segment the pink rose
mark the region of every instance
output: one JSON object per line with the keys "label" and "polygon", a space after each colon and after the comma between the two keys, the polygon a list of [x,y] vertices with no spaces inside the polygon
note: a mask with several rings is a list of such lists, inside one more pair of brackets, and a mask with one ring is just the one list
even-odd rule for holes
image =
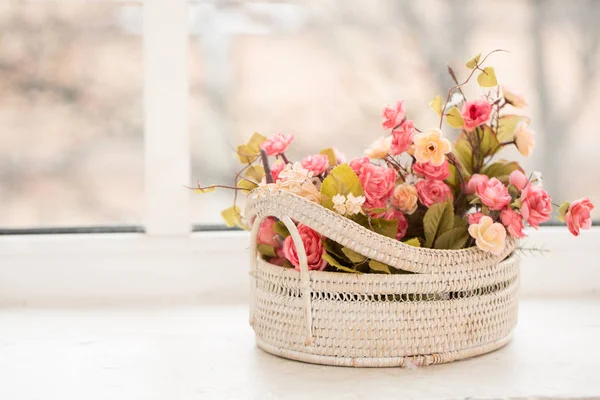
{"label": "pink rose", "polygon": [[449,165],[448,161],[444,160],[442,164],[438,166],[434,166],[433,164],[429,163],[415,163],[413,166],[413,170],[414,172],[423,176],[428,179],[434,180],[438,180],[442,181],[448,178],[450,174]]}
{"label": "pink rose", "polygon": [[506,228],[510,235],[516,238],[521,238],[525,237],[524,228],[523,224],[522,217],[519,213],[515,211],[510,208],[506,208],[500,212],[500,219],[502,223]]}
{"label": "pink rose", "polygon": [[521,209],[521,213],[524,219],[533,227],[537,229],[540,223],[544,222],[550,219],[552,208],[552,200],[545,190],[537,186],[531,185],[527,185],[521,195],[521,200],[522,204]]}
{"label": "pink rose", "polygon": [[485,99],[480,99],[472,101],[465,102],[462,108],[461,114],[465,122],[464,129],[466,132],[470,132],[480,125],[484,124],[489,119],[492,109],[492,105]]}
{"label": "pink rose", "polygon": [[[319,234],[307,226],[306,225],[299,224],[297,228],[303,243],[307,257],[308,268],[311,270],[322,270],[326,267],[327,263],[322,257],[324,250],[323,243]],[[300,266],[297,251],[291,236],[285,238],[283,245],[283,252],[287,260],[294,265],[296,270],[300,270]]]}
{"label": "pink rose", "polygon": [[594,206],[587,197],[575,201],[570,204],[569,209],[565,215],[565,220],[569,230],[574,236],[578,236],[580,232],[580,229],[589,229],[591,226],[591,219],[590,214],[594,207]]}
{"label": "pink rose", "polygon": [[392,155],[398,155],[408,150],[411,146],[413,142],[413,138],[415,130],[414,127],[414,121],[410,120],[405,120],[399,128],[392,131],[392,140],[390,148]]}
{"label": "pink rose", "polygon": [[516,187],[517,189],[521,191],[526,187],[529,182],[527,177],[526,177],[524,173],[519,170],[514,170],[509,176],[509,183]]}
{"label": "pink rose", "polygon": [[294,134],[289,134],[287,137],[281,133],[277,133],[272,137],[268,139],[262,143],[261,148],[264,149],[269,156],[276,156],[281,154],[285,152],[294,138]]}
{"label": "pink rose", "polygon": [[360,172],[359,178],[363,188],[366,200],[364,204],[367,209],[372,208],[385,208],[386,203],[393,193],[396,174],[394,170],[383,166],[379,166],[369,163],[364,163]]}
{"label": "pink rose", "polygon": [[403,101],[398,101],[393,108],[389,107],[385,107],[383,111],[383,115],[384,119],[381,126],[385,129],[392,129],[396,127],[401,124],[404,119],[405,115],[405,110],[404,106]]}
{"label": "pink rose", "polygon": [[258,237],[258,243],[263,244],[274,247],[281,247],[281,243],[277,234],[274,229],[276,222],[273,217],[269,217],[263,220],[259,228]]}
{"label": "pink rose", "polygon": [[274,163],[271,167],[271,173],[273,180],[273,182],[277,182],[279,178],[279,174],[285,167],[285,163],[279,161]]}
{"label": "pink rose", "polygon": [[484,214],[480,212],[474,212],[476,213],[468,214],[467,215],[468,224],[470,225],[475,224],[479,224],[480,221]]}
{"label": "pink rose", "polygon": [[314,155],[310,155],[302,159],[301,163],[302,167],[308,170],[313,172],[314,176],[319,175],[326,171],[329,166],[329,161],[327,155],[319,154]]}
{"label": "pink rose", "polygon": [[361,174],[363,166],[370,163],[370,161],[368,157],[360,157],[354,159],[350,161],[349,165],[358,176]]}
{"label": "pink rose", "polygon": [[398,221],[398,230],[396,236],[396,240],[401,240],[405,236],[408,229],[408,222],[403,213],[399,211],[392,208],[387,210],[381,217],[382,218],[389,221],[396,220]]}
{"label": "pink rose", "polygon": [[415,184],[417,190],[419,199],[424,206],[429,207],[435,203],[440,203],[444,202],[448,199],[453,202],[453,197],[450,189],[443,181],[431,180],[421,180]]}
{"label": "pink rose", "polygon": [[510,204],[511,197],[506,186],[496,178],[492,178],[486,182],[482,182],[477,185],[476,191],[482,202],[492,210],[501,210]]}
{"label": "pink rose", "polygon": [[486,183],[489,181],[489,177],[485,175],[477,174],[473,174],[475,175],[472,175],[468,182],[466,186],[466,190],[465,191],[467,195],[470,195],[475,193],[477,189],[477,186],[481,183]]}

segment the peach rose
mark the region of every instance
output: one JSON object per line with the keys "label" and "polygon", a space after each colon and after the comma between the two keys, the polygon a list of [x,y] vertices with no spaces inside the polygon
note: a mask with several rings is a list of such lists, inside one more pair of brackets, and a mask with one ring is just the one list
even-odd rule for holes
{"label": "peach rose", "polygon": [[590,214],[594,207],[589,198],[585,197],[571,203],[567,212],[564,218],[570,232],[575,236],[579,236],[580,232],[580,229],[589,229],[591,226],[591,218]]}
{"label": "peach rose", "polygon": [[449,165],[448,161],[444,160],[442,164],[438,166],[434,166],[433,164],[429,163],[415,163],[413,166],[413,170],[414,172],[423,176],[428,179],[435,180],[444,180],[448,178],[450,174]]}
{"label": "peach rose", "polygon": [[544,222],[549,220],[552,212],[552,200],[546,191],[539,186],[527,185],[521,194],[521,213],[524,219],[533,227],[537,229],[540,223]]}
{"label": "peach rose", "polygon": [[268,139],[262,143],[261,148],[264,149],[269,156],[276,156],[281,154],[285,152],[294,138],[294,134],[289,134],[287,137],[281,133],[277,133],[272,137]]}
{"label": "peach rose", "polygon": [[489,181],[489,177],[485,175],[479,174],[473,174],[469,180],[466,186],[465,191],[467,195],[470,195],[475,193],[477,189],[477,186],[481,183],[486,183]]}
{"label": "peach rose", "polygon": [[391,221],[395,220],[398,221],[398,228],[396,236],[396,240],[401,240],[405,236],[408,229],[408,222],[402,212],[394,209],[389,209],[380,217],[386,220]]}
{"label": "peach rose", "polygon": [[510,89],[506,86],[502,84],[502,91],[505,101],[509,104],[517,108],[523,108],[527,106],[527,103],[522,95],[519,93]]}
{"label": "peach rose", "polygon": [[480,212],[477,212],[473,213],[467,214],[467,220],[469,225],[476,224],[478,224],[483,216],[484,216],[484,214]]}
{"label": "peach rose", "polygon": [[506,186],[496,178],[493,178],[489,180],[482,182],[477,185],[476,192],[483,204],[487,206],[492,210],[501,210],[510,204],[511,200],[511,197]]}
{"label": "peach rose", "polygon": [[468,229],[470,235],[475,238],[477,247],[483,251],[490,252],[495,255],[499,255],[504,251],[506,244],[506,230],[502,224],[493,222],[492,218],[488,216],[483,216],[478,223],[470,225]]}
{"label": "peach rose", "polygon": [[535,144],[534,135],[534,131],[530,130],[527,123],[522,123],[517,126],[514,134],[515,140],[515,144],[518,150],[524,157],[528,157],[532,152]]}
{"label": "peach rose", "polygon": [[400,210],[400,211],[409,215],[413,214],[416,210],[418,206],[418,196],[416,186],[408,184],[404,184],[398,185],[395,189],[391,199],[391,203]]}
{"label": "peach rose", "polygon": [[317,154],[315,155],[310,155],[302,159],[301,163],[302,167],[310,171],[312,171],[315,176],[321,174],[326,171],[329,166],[328,156],[321,154]]}
{"label": "peach rose", "polygon": [[519,170],[514,170],[509,176],[509,183],[516,187],[517,189],[521,191],[526,187],[529,182],[527,177],[526,177],[524,173]]}
{"label": "peach rose", "polygon": [[424,206],[429,207],[433,204],[444,202],[448,200],[453,201],[453,197],[450,188],[443,181],[427,180],[422,180],[416,183],[416,187],[419,199]]}
{"label": "peach rose", "polygon": [[480,99],[472,101],[465,102],[462,108],[461,114],[465,123],[464,128],[465,132],[472,132],[477,127],[487,122],[490,116],[492,109],[492,105],[485,99]]}
{"label": "peach rose", "polygon": [[[326,267],[327,263],[322,257],[324,252],[324,246],[320,235],[316,232],[307,226],[302,224],[298,224],[297,228],[303,243],[307,257],[308,268],[311,270],[322,270]],[[293,265],[294,265],[296,270],[300,270],[300,263],[295,245],[291,236],[285,238],[283,246],[283,252],[287,260]]]}
{"label": "peach rose", "polygon": [[385,107],[383,111],[383,118],[382,127],[385,129],[392,129],[396,127],[401,124],[405,117],[405,110],[403,101],[398,101],[394,107]]}
{"label": "peach rose", "polygon": [[415,130],[414,127],[414,121],[410,120],[405,120],[398,129],[392,130],[392,140],[390,148],[392,155],[398,155],[408,150],[411,146],[413,142],[413,138]]}
{"label": "peach rose", "polygon": [[386,157],[389,153],[392,140],[391,136],[386,137],[382,137],[373,142],[369,148],[364,151],[365,156],[375,159],[382,159]]}
{"label": "peach rose", "polygon": [[365,164],[370,164],[370,161],[368,157],[360,157],[354,159],[350,161],[349,165],[358,176],[360,176],[362,169]]}
{"label": "peach rose", "polygon": [[374,208],[385,208],[386,203],[393,193],[396,174],[394,170],[383,166],[377,166],[371,163],[363,164],[359,178],[364,190],[364,195],[366,199],[365,206],[367,209]]}
{"label": "peach rose", "polygon": [[427,132],[418,133],[414,135],[414,143],[415,147],[414,151],[414,155],[418,163],[430,163],[434,166],[440,166],[445,160],[445,155],[451,151],[451,144],[445,137],[444,139],[442,132],[438,129],[432,129]]}
{"label": "peach rose", "polygon": [[523,222],[522,217],[519,213],[515,211],[510,208],[506,208],[500,212],[500,219],[502,223],[510,234],[511,235],[516,238],[521,238],[525,237]]}

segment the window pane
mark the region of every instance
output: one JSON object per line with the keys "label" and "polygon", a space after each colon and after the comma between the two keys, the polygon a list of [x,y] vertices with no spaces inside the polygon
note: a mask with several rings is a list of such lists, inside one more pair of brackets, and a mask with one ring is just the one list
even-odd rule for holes
{"label": "window pane", "polygon": [[[374,1],[325,2],[311,1],[248,3],[192,7],[195,61],[192,67],[192,132],[195,144],[193,176],[206,184],[217,182],[230,184],[236,167],[231,147],[249,138],[254,130],[269,135],[275,132],[293,132],[297,136],[289,155],[296,158],[335,144],[349,157],[359,156],[367,145],[383,134],[380,124],[382,106],[404,98],[410,117],[421,127],[437,126],[437,118],[426,104],[437,95],[445,93],[452,83],[445,69],[449,62],[462,80],[467,76],[465,61],[476,54],[498,48],[509,49],[510,53],[497,54],[491,60],[500,81],[523,92],[527,99],[533,128],[537,133],[537,148],[532,157],[525,160],[516,152],[507,152],[502,157],[519,159],[528,171],[539,170],[544,173],[544,184],[557,202],[587,195],[600,205],[600,159],[597,155],[600,145],[596,117],[600,112],[600,53],[600,29],[595,28],[600,14],[600,1],[512,1],[496,2],[464,1]],[[231,203],[232,192],[196,197],[194,223],[218,222],[218,211]],[[600,207],[596,207],[594,218],[600,218]],[[479,96],[477,89],[470,96]]]}
{"label": "window pane", "polygon": [[104,3],[54,2],[50,3],[11,1],[0,5],[0,155],[0,228],[20,228],[58,226],[140,224],[143,183],[142,124],[141,7]]}

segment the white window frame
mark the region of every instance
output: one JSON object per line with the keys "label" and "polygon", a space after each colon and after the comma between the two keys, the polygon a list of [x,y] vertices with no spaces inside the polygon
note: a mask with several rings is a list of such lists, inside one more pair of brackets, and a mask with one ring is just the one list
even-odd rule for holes
{"label": "white window frame", "polygon": [[[247,295],[247,258],[248,236],[247,232],[211,232],[191,233],[190,202],[191,191],[182,190],[182,184],[190,182],[190,135],[188,123],[188,38],[188,0],[148,0],[138,3],[143,9],[145,200],[144,234],[17,235],[0,237],[0,304],[99,304],[152,301],[162,303],[197,300],[221,302],[243,300]],[[552,251],[551,255],[526,258],[522,266],[522,292],[526,295],[590,295],[600,293],[600,228],[596,227],[573,239],[565,227],[544,227],[530,233],[529,246],[544,246]]]}

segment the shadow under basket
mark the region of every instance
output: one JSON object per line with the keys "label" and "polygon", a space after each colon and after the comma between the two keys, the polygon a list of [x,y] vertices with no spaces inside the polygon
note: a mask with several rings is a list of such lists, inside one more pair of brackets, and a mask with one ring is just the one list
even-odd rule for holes
{"label": "shadow under basket", "polygon": [[[440,250],[417,248],[375,233],[317,204],[285,191],[257,189],[249,194],[246,209],[248,221],[253,221],[250,247],[251,277],[250,323],[255,332],[257,344],[263,350],[285,358],[326,365],[365,367],[422,366],[450,362],[491,352],[507,344],[517,321],[518,306],[519,258],[513,252],[518,242],[509,238],[505,251],[497,256],[472,248],[460,250]],[[394,275],[309,271],[302,242],[293,220],[308,226],[323,235],[367,257],[414,274]],[[259,257],[256,244],[260,222],[271,215],[285,222],[297,248],[301,267],[299,271],[270,264]]]}

